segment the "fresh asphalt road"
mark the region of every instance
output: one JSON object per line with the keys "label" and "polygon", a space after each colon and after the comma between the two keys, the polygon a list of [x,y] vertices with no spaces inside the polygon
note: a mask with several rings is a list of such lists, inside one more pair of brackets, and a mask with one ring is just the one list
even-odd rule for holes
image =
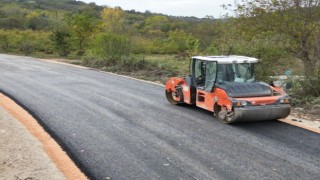
{"label": "fresh asphalt road", "polygon": [[195,107],[170,105],[165,99],[164,88],[160,86],[92,70],[42,61],[31,58],[0,54],[0,90],[15,99],[37,117],[40,122],[57,140],[91,179],[104,179],[108,177],[112,179],[316,179],[320,179],[320,135],[309,131],[276,121],[237,124],[233,125],[226,125],[219,122],[208,112]]}

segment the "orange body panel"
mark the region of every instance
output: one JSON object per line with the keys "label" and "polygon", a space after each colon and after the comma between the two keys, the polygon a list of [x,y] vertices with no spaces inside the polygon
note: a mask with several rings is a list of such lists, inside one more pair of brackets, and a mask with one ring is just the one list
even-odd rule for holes
{"label": "orange body panel", "polygon": [[171,78],[170,78],[167,82],[165,86],[165,89],[168,91],[175,91],[175,87],[180,84],[185,83],[184,78],[173,77]]}
{"label": "orange body panel", "polygon": [[228,96],[225,91],[219,88],[216,88],[212,91],[214,92],[207,92],[203,90],[197,89],[196,95],[197,94],[196,106],[200,107],[202,108],[213,112],[215,103],[217,103],[221,106],[225,107],[230,110],[232,109],[232,104]]}
{"label": "orange body panel", "polygon": [[[202,108],[213,112],[213,108],[215,103],[217,103],[221,106],[223,106],[227,107],[227,109],[231,110],[232,108],[232,103],[229,98],[225,91],[219,88],[215,88],[212,92],[207,92],[203,90],[199,89],[196,90],[196,103],[195,105]],[[165,87],[167,92],[168,91],[174,92],[176,87],[176,86],[180,85],[182,88],[183,95],[184,99],[184,103],[188,104],[192,104],[191,99],[191,90],[189,86],[185,82],[184,78],[179,78],[173,77],[168,80]]]}

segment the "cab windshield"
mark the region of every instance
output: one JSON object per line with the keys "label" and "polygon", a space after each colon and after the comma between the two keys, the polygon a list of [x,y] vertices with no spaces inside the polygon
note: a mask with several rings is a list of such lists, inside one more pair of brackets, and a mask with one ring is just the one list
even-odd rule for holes
{"label": "cab windshield", "polygon": [[251,82],[255,81],[254,72],[254,64],[246,63],[240,63],[236,64],[218,64],[218,68],[217,79],[218,83],[219,81],[226,82]]}

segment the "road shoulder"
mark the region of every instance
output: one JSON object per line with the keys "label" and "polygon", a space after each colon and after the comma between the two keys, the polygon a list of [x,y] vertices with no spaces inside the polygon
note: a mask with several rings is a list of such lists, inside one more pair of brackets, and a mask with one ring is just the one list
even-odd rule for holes
{"label": "road shoulder", "polygon": [[313,121],[308,119],[300,118],[296,116],[291,115],[285,119],[279,119],[279,121],[295,126],[320,134],[320,121],[316,121],[316,120]]}
{"label": "road shoulder", "polygon": [[0,93],[0,136],[1,134],[0,143],[0,179],[48,179],[87,179],[87,177],[82,173],[68,156],[54,140],[38,123],[31,115],[9,98]]}

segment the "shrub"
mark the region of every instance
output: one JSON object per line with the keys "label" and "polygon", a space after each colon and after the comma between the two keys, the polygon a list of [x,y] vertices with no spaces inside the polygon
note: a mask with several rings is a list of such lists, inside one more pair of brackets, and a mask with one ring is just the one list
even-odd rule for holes
{"label": "shrub", "polygon": [[20,47],[21,51],[25,54],[23,55],[29,55],[33,53],[35,45],[34,42],[33,42],[29,40],[27,40],[23,41],[20,45]]}
{"label": "shrub", "polygon": [[98,35],[94,41],[92,46],[87,54],[90,57],[94,57],[100,61],[102,60],[111,62],[111,63],[125,56],[129,56],[129,55],[131,51],[131,42],[129,38],[127,36],[110,33],[106,34],[104,34]]}
{"label": "shrub", "polygon": [[289,95],[293,98],[293,105],[298,106],[302,106],[309,105],[310,107],[314,105],[320,105],[320,100],[319,102],[320,94],[320,75],[319,73],[313,76],[298,76],[298,78],[290,78],[286,81],[290,83],[292,87],[288,90]]}
{"label": "shrub", "polygon": [[6,30],[0,29],[0,49],[7,52],[10,51],[15,52],[20,51],[24,53],[25,55],[29,55],[35,51],[40,51],[49,52],[51,48],[51,45],[49,39],[49,33],[44,31],[21,30]]}
{"label": "shrub", "polygon": [[4,34],[0,34],[0,49],[6,52],[9,48],[9,40],[8,35]]}
{"label": "shrub", "polygon": [[50,36],[51,42],[53,43],[54,47],[58,52],[59,55],[64,57],[68,55],[70,52],[70,39],[71,35],[68,32],[64,31],[57,30],[57,31],[52,32]]}

